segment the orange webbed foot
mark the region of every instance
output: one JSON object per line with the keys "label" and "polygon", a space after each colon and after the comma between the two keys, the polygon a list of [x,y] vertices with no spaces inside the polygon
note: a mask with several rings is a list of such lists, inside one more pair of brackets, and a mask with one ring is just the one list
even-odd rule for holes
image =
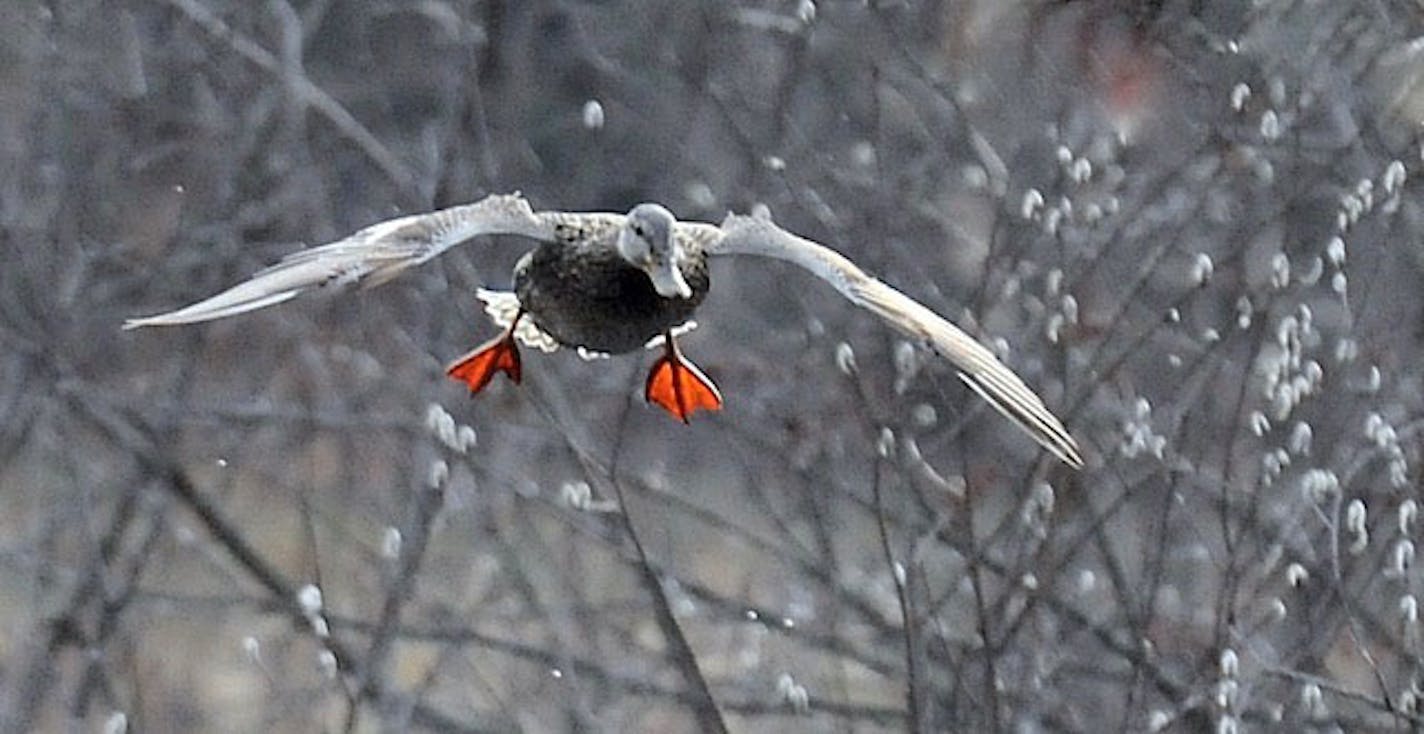
{"label": "orange webbed foot", "polygon": [[446,369],[447,376],[467,384],[472,394],[477,393],[487,386],[497,372],[504,372],[515,384],[519,384],[521,379],[521,364],[519,352],[512,334],[506,333],[481,345],[452,363]]}
{"label": "orange webbed foot", "polygon": [[698,409],[712,411],[722,408],[722,399],[716,386],[692,363],[684,359],[669,334],[665,353],[653,365],[646,382],[645,396],[648,401],[658,405],[683,422],[688,423],[691,415]]}

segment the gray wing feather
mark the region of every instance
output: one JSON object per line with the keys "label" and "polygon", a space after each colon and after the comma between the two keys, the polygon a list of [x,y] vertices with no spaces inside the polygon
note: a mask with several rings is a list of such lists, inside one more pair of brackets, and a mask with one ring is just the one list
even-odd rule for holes
{"label": "gray wing feather", "polygon": [[382,284],[410,268],[434,258],[450,248],[479,235],[514,234],[548,241],[554,237],[554,223],[548,215],[535,213],[523,198],[516,194],[491,196],[474,203],[377,223],[333,243],[293,253],[245,281],[207,299],[164,314],[126,320],[124,329],[196,323],[236,315],[284,302],[312,289],[360,283],[366,287]]}
{"label": "gray wing feather", "polygon": [[707,252],[713,255],[758,255],[791,262],[807,270],[833,286],[850,301],[876,315],[923,346],[949,360],[958,368],[960,379],[1062,461],[1076,469],[1084,466],[1080,451],[1074,438],[1038,397],[1016,374],[998,360],[989,349],[937,314],[892,287],[871,276],[836,251],[783,230],[767,219],[729,214],[718,231],[710,225],[685,223],[686,236],[702,241]]}

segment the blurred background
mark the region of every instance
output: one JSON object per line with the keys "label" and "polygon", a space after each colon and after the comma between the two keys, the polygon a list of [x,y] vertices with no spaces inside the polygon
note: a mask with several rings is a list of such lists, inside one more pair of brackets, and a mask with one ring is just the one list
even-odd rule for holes
{"label": "blurred background", "polygon": [[[1422,724],[1416,547],[1422,433],[1420,124],[1424,114],[1424,24],[1417,3],[1274,0],[811,2],[204,0],[10,0],[0,5],[0,728],[6,731],[1101,731],[1414,730]],[[656,200],[686,219],[714,220],[764,204],[782,226],[830,245],[993,346],[1073,429],[1088,460],[1081,473],[1057,464],[958,382],[953,373],[793,266],[745,259],[715,264],[712,292],[683,348],[723,389],[727,407],[682,427],[640,399],[649,354],[586,363],[571,353],[527,353],[522,387],[501,379],[472,401],[441,365],[497,332],[473,296],[476,286],[507,287],[523,240],[478,240],[394,283],[193,327],[120,332],[122,319],[176,308],[232,284],[283,255],[385,219],[513,190],[540,208],[620,211]]]}

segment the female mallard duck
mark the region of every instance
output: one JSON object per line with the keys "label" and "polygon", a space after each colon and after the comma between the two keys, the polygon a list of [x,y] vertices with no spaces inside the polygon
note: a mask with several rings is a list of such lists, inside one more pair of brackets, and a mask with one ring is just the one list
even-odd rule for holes
{"label": "female mallard duck", "polygon": [[338,242],[294,253],[236,286],[198,303],[165,314],[127,320],[125,328],[195,323],[230,316],[281,303],[314,288],[355,283],[377,285],[478,235],[519,234],[542,243],[516,263],[513,294],[481,293],[491,314],[505,325],[504,333],[452,363],[446,373],[478,392],[500,371],[518,383],[521,370],[516,338],[549,347],[555,344],[614,354],[628,352],[661,338],[664,352],[652,368],[646,384],[645,397],[685,423],[695,410],[718,410],[723,402],[714,384],[680,353],[674,330],[688,321],[709,290],[707,256],[743,254],[767,256],[795,263],[830,283],[843,295],[954,364],[967,384],[1062,461],[1076,468],[1083,465],[1076,441],[1022,380],[979,343],[934,312],[868,274],[832,249],[784,231],[766,218],[730,215],[719,226],[698,222],[680,222],[663,206],[641,203],[625,215],[598,213],[534,212],[519,195],[495,195],[475,203],[374,224]]}

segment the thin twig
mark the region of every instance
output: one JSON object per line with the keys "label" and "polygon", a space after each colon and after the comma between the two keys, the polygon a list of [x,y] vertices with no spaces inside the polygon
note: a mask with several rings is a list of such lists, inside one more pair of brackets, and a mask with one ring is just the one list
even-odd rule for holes
{"label": "thin twig", "polygon": [[291,93],[326,119],[377,166],[412,208],[428,205],[419,195],[415,174],[339,102],[299,72],[295,73],[279,59],[256,42],[236,32],[223,20],[196,0],[161,0],[181,12],[191,22],[215,39],[222,42],[244,59],[290,86]]}
{"label": "thin twig", "polygon": [[895,587],[903,625],[902,636],[906,669],[906,701],[910,731],[919,732],[928,730],[924,692],[918,675],[919,663],[916,642],[918,623],[909,588],[909,574],[906,565],[896,560],[887,524],[882,485],[881,460],[877,458],[872,469],[872,489],[876,510],[876,519],[882,553]]}
{"label": "thin twig", "polygon": [[[177,499],[195,515],[214,540],[255,580],[269,593],[275,606],[300,629],[311,633],[311,626],[298,599],[295,585],[265,559],[194,483],[185,470],[160,449],[145,421],[133,413],[102,404],[81,385],[61,383],[60,390],[75,410],[117,446],[123,447]],[[470,715],[463,721],[423,704],[416,704],[411,714],[415,723],[442,731],[461,732],[509,731],[512,724],[503,717]],[[364,661],[337,637],[326,636],[317,640],[335,659],[338,671],[348,672],[365,669]],[[396,694],[381,687],[380,681],[367,681],[371,697],[379,698]]]}
{"label": "thin twig", "polygon": [[[616,444],[606,480],[612,485],[618,499],[623,528],[634,548],[644,586],[653,601],[656,620],[665,638],[674,650],[672,658],[695,695],[693,707],[703,731],[726,733],[727,727],[694,651],[673,611],[660,577],[647,554],[643,543],[629,512],[630,507],[623,486],[616,473],[617,462],[623,443],[620,439]],[[629,399],[624,401],[619,422],[619,436],[623,435],[632,400],[631,393]]]}
{"label": "thin twig", "polygon": [[357,691],[380,690],[381,686],[371,686],[372,682],[380,677],[392,646],[405,602],[412,598],[431,535],[434,521],[443,505],[445,496],[444,478],[433,477],[431,482],[421,484],[415,493],[414,514],[402,535],[398,568],[388,588],[366,655],[366,666],[361,674],[362,682]]}

